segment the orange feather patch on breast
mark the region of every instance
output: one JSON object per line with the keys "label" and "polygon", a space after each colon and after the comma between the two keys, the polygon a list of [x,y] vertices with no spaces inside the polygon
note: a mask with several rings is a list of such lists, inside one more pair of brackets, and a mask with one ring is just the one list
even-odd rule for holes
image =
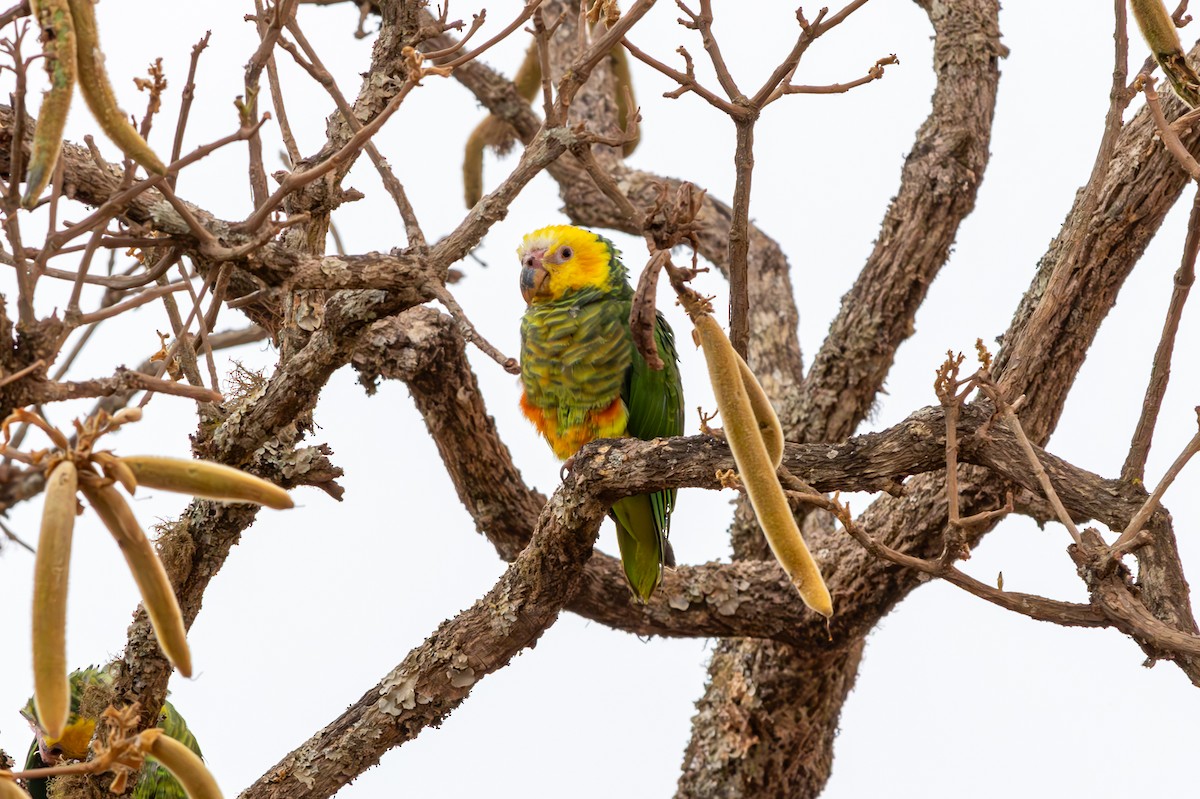
{"label": "orange feather patch on breast", "polygon": [[626,432],[628,416],[625,404],[619,397],[609,406],[588,411],[582,424],[563,428],[558,425],[558,414],[554,408],[538,408],[529,402],[527,395],[523,391],[520,402],[522,411],[549,443],[558,459],[565,460],[573,455],[584,445],[598,438],[623,437]]}
{"label": "orange feather patch on breast", "polygon": [[520,407],[525,417],[530,420],[543,436],[548,436],[547,432],[549,425],[547,421],[546,416],[542,409],[537,407],[529,402],[527,393],[523,391],[520,398]]}

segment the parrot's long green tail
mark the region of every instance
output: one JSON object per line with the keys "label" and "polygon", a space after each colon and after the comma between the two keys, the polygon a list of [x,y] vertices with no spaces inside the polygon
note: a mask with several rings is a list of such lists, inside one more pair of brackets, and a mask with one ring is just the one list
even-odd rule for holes
{"label": "parrot's long green tail", "polygon": [[613,505],[612,510],[622,562],[626,576],[634,593],[644,605],[661,582],[664,566],[671,567],[675,565],[674,556],[667,538],[667,528],[674,492],[662,491],[654,494],[633,496],[620,500]]}

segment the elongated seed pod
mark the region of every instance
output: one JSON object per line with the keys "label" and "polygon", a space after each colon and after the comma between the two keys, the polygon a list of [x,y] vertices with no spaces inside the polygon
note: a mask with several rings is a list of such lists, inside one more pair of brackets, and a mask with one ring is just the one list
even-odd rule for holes
{"label": "elongated seed pod", "polygon": [[1200,77],[1188,63],[1179,36],[1178,31],[1162,0],[1130,0],[1130,6],[1138,26],[1152,53],[1178,96],[1191,107],[1200,106]]}
{"label": "elongated seed pod", "polygon": [[176,778],[190,799],[221,799],[222,795],[215,780],[204,764],[200,757],[184,744],[168,736],[161,729],[153,728],[139,734],[139,749],[152,756]]}
{"label": "elongated seed pod", "polygon": [[774,409],[761,385],[742,357],[735,350],[742,382],[746,390],[762,441],[774,468],[778,468],[782,461],[784,441],[782,428]]}
{"label": "elongated seed pod", "polygon": [[54,467],[47,480],[34,575],[32,621],[32,645],[35,707],[40,724],[50,738],[61,738],[70,714],[70,691],[66,652],[66,603],[68,588],[71,547],[76,511],[77,469],[72,461],[63,461]]}
{"label": "elongated seed pod", "polygon": [[131,469],[139,485],[217,500],[255,503],[275,509],[289,509],[295,505],[285,490],[267,481],[237,469],[208,461],[179,459],[156,456],[126,456],[117,459]]}
{"label": "elongated seed pod", "polygon": [[162,175],[168,170],[133,126],[118,105],[105,69],[92,0],[68,0],[75,29],[79,87],[89,108],[104,132],[124,153],[152,173]]}
{"label": "elongated seed pod", "polygon": [[774,555],[788,574],[807,606],[826,617],[833,615],[832,600],[819,570],[801,535],[760,434],[759,427],[742,376],[740,360],[718,323],[710,315],[702,314],[693,320],[707,362],[710,379],[722,418],[724,430],[738,468],[738,472],[750,498],[753,508]]}
{"label": "elongated seed pod", "polygon": [[43,32],[42,38],[46,55],[45,64],[50,88],[44,93],[34,134],[25,193],[22,198],[23,207],[32,209],[54,173],[61,149],[63,134],[76,79],[76,47],[74,29],[68,0],[35,0],[31,4],[33,13]]}
{"label": "elongated seed pod", "polygon": [[11,772],[4,771],[0,771],[0,799],[30,799],[30,795],[17,784],[11,775]]}
{"label": "elongated seed pod", "polygon": [[462,170],[464,185],[464,199],[468,208],[472,208],[483,197],[483,156],[485,147],[502,148],[511,144],[515,138],[515,133],[505,121],[496,116],[488,116],[472,131],[465,146]]}
{"label": "elongated seed pod", "polygon": [[183,676],[190,677],[193,672],[185,628],[180,609],[166,573],[151,544],[123,497],[113,484],[94,486],[85,481],[80,487],[89,504],[94,508],[119,545],[137,584],[156,636],[163,652]]}
{"label": "elongated seed pod", "polygon": [[[611,66],[615,83],[615,99],[617,106],[617,124],[622,130],[626,129],[629,116],[638,112],[628,58],[624,48],[619,45],[611,49]],[[622,146],[623,155],[627,157],[635,151],[640,141],[640,136],[629,141],[625,142]]]}

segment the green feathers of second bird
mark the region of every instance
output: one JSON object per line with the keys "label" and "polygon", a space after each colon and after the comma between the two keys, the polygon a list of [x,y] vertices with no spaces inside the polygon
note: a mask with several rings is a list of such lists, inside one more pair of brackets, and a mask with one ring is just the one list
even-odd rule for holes
{"label": "green feathers of second bird", "polygon": [[[32,697],[22,712],[36,733],[26,760],[25,769],[41,768],[62,761],[84,760],[89,752],[89,744],[98,719],[82,712],[84,697],[90,686],[111,684],[113,678],[107,671],[93,667],[72,672],[69,678],[71,692],[70,715],[62,736],[56,739],[48,739],[41,730]],[[153,758],[148,756],[137,778],[132,794],[133,799],[186,799],[186,792],[176,779]],[[164,702],[157,725],[168,736],[184,744],[198,756],[202,756],[197,742],[183,718],[170,702]],[[47,779],[28,780],[26,786],[33,799],[47,799]]]}
{"label": "green feathers of second bird", "polygon": [[[632,436],[643,440],[682,434],[684,407],[673,332],[661,314],[656,318],[655,339],[664,369],[652,370],[634,344],[629,322],[634,293],[617,250],[610,241],[590,231],[560,224],[528,233],[519,248],[521,290],[528,306],[521,323],[522,410],[562,460],[569,458],[585,444],[597,438]],[[673,489],[621,499],[612,508],[623,567],[634,594],[645,603],[661,582],[663,568],[675,565],[667,533],[676,495]]]}

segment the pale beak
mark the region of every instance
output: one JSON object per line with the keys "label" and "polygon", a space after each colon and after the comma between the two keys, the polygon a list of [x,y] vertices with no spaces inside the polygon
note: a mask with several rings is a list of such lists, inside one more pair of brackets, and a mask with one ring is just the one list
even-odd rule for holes
{"label": "pale beak", "polygon": [[527,304],[531,304],[535,299],[543,295],[543,291],[550,276],[543,263],[545,250],[534,250],[524,255],[520,277],[521,293]]}

